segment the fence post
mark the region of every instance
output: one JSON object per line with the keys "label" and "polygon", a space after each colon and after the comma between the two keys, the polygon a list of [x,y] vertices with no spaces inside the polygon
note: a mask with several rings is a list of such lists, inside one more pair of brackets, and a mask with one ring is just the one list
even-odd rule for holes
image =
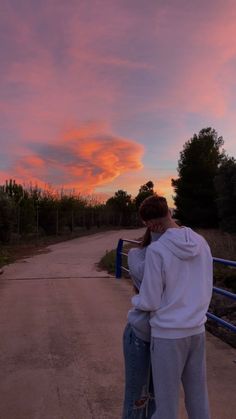
{"label": "fence post", "polygon": [[36,205],[36,235],[38,241],[39,235],[39,203],[37,200]]}
{"label": "fence post", "polygon": [[121,278],[122,274],[121,263],[122,265],[122,256],[121,254],[123,246],[123,240],[121,239],[119,239],[118,244],[116,251],[116,265],[115,270],[116,278]]}
{"label": "fence post", "polygon": [[59,233],[59,210],[57,206],[56,211],[56,235],[60,234]]}

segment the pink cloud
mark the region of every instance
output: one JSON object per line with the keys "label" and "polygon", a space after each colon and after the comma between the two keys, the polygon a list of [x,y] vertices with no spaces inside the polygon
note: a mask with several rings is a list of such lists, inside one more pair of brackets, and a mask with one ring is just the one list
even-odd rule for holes
{"label": "pink cloud", "polygon": [[141,158],[143,153],[143,147],[139,144],[131,140],[115,136],[102,129],[102,124],[91,123],[65,133],[56,144],[39,145],[36,153],[17,160],[11,170],[10,176],[21,182],[37,184],[43,186],[48,183],[56,187],[63,187],[66,189],[75,189],[82,193],[92,193],[99,186],[109,183],[120,175],[130,171],[136,171],[142,168]]}
{"label": "pink cloud", "polygon": [[203,114],[218,118],[225,116],[229,111],[232,94],[232,86],[235,86],[235,69],[236,45],[235,41],[236,35],[236,28],[235,24],[236,12],[236,3],[231,2],[218,2],[208,10],[207,18],[203,19],[199,22],[193,18],[193,16],[186,11],[186,21],[182,20],[182,25],[177,26],[179,16],[172,13],[173,9],[168,11],[163,17],[164,20],[169,19],[169,23],[172,28],[171,32],[167,33],[164,43],[168,49],[172,41],[172,48],[179,48],[180,52],[179,59],[172,62],[172,75],[169,81],[169,85],[161,99],[156,102],[156,106],[160,109],[175,109],[177,113],[186,112],[190,112]]}

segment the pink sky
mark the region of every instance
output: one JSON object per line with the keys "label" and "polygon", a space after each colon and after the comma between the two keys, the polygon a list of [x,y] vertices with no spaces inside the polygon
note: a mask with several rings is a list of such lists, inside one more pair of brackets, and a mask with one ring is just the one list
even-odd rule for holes
{"label": "pink sky", "polygon": [[40,185],[50,184],[57,188],[77,189],[81,193],[101,193],[112,194],[118,189],[123,189],[135,196],[140,186],[150,179],[154,181],[157,191],[166,195],[171,203],[172,190],[170,180],[177,175],[176,171],[179,154],[185,142],[202,128],[212,126],[225,139],[225,148],[229,155],[236,155],[235,133],[236,51],[236,3],[232,0],[218,0],[191,2],[187,0],[166,1],[148,0],[132,0],[116,2],[105,0],[32,1],[2,0],[0,18],[1,43],[0,114],[1,138],[0,171],[0,183],[10,177],[24,183],[35,182]]}

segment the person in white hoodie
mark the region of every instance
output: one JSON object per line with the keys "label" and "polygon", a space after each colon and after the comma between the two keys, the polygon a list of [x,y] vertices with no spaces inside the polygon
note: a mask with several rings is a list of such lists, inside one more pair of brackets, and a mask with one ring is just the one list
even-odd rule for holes
{"label": "person in white hoodie", "polygon": [[209,247],[204,238],[188,227],[180,227],[171,217],[165,198],[154,195],[145,199],[138,210],[142,220],[151,231],[156,231],[160,229],[164,232],[158,241],[151,243],[146,252],[145,259],[144,275],[139,294],[132,298],[132,303],[136,309],[150,312],[151,339],[151,359],[155,398],[157,408],[151,419],[178,419],[179,392],[181,380],[184,388],[186,409],[189,419],[210,419],[206,375],[205,348],[205,329],[206,313],[212,296],[213,276],[212,256]]}

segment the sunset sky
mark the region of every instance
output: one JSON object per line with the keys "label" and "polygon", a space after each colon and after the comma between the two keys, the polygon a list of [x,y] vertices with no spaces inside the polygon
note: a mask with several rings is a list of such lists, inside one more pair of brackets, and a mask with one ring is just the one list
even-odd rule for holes
{"label": "sunset sky", "polygon": [[35,183],[41,186],[49,184],[56,188],[73,189],[84,194],[106,194],[110,196],[119,189],[123,189],[135,196],[140,186],[152,179],[157,191],[166,195],[171,203],[171,178],[176,177],[179,154],[185,142],[204,127],[211,126],[224,138],[227,154],[236,157],[236,0],[0,0],[0,122],[1,131],[0,166],[0,184],[10,177],[26,184]]}

